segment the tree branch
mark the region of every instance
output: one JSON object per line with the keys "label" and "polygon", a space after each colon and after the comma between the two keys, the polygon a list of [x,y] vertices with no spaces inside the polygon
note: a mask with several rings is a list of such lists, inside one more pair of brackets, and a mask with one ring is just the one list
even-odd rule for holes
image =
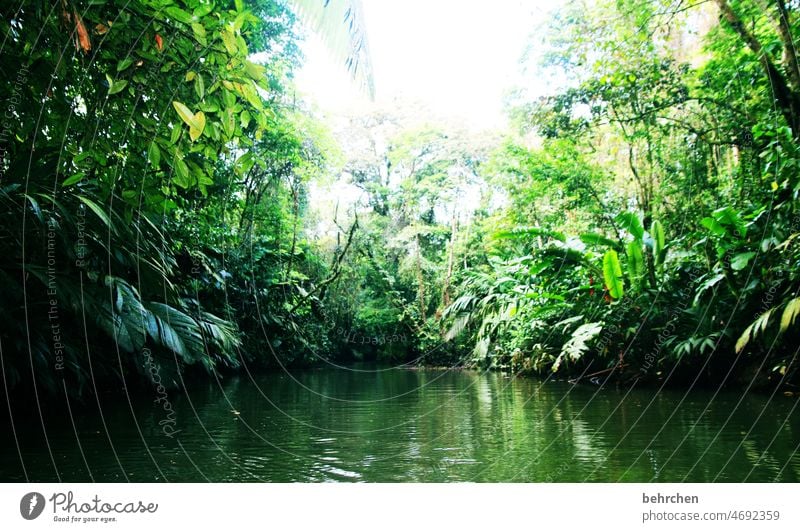
{"label": "tree branch", "polygon": [[342,262],[351,244],[358,226],[358,220],[357,215],[349,231],[347,240],[344,247],[334,260],[334,266],[331,275],[318,284],[295,304],[290,310],[288,314],[292,314],[318,291],[322,290],[320,298],[323,298],[328,285],[335,281],[340,274]]}

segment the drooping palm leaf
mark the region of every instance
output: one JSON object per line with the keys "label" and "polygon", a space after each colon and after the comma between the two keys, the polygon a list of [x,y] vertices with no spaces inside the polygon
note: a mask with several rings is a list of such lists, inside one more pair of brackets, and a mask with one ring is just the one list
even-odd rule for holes
{"label": "drooping palm leaf", "polygon": [[323,41],[335,60],[342,62],[356,81],[367,90],[370,96],[374,96],[374,81],[361,0],[292,0],[299,14]]}

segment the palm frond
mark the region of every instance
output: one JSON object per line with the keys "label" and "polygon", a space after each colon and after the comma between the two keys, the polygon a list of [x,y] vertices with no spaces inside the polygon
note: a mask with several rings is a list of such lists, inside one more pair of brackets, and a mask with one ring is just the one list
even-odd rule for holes
{"label": "palm frond", "polygon": [[190,363],[200,361],[206,352],[206,348],[202,332],[198,323],[190,316],[182,311],[164,303],[154,302],[149,302],[146,306],[155,317],[158,325],[158,336],[154,340],[182,357],[185,362]]}
{"label": "palm frond", "polygon": [[292,0],[299,14],[323,41],[336,61],[341,61],[356,81],[373,97],[375,92],[372,68],[363,13],[363,6],[360,0]]}

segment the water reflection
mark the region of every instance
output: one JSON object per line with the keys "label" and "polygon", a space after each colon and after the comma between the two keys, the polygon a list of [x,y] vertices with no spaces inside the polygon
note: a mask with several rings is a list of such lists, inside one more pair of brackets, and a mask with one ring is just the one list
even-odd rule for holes
{"label": "water reflection", "polygon": [[0,464],[0,478],[7,480],[57,480],[76,481],[335,481],[513,481],[799,481],[800,459],[796,454],[800,425],[794,411],[798,399],[781,397],[718,395],[703,392],[681,393],[575,387],[563,382],[543,382],[468,371],[399,370],[370,372],[327,370],[233,379],[196,387],[172,398],[179,432],[175,438],[165,437],[159,426],[161,413],[148,397],[134,403],[103,403],[107,434],[96,408],[84,405],[74,427],[56,413],[48,416],[46,425],[52,461],[40,427],[17,425],[25,469],[20,464],[13,439],[7,440]]}

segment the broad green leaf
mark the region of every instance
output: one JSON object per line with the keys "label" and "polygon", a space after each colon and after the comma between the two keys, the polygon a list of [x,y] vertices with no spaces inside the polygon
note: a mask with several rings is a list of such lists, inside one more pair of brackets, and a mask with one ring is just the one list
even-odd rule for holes
{"label": "broad green leaf", "polygon": [[182,131],[182,127],[178,126],[172,128],[170,139],[170,144],[174,145],[178,140],[180,136]]}
{"label": "broad green leaf", "polygon": [[133,64],[133,58],[129,57],[126,58],[121,60],[120,60],[117,65],[117,72],[120,72],[125,70]]}
{"label": "broad green leaf", "polygon": [[81,162],[90,157],[94,158],[94,154],[93,150],[85,150],[87,151],[83,151],[74,157],[73,161],[76,165],[77,164]]}
{"label": "broad green leaf", "polygon": [[194,23],[191,25],[195,39],[202,45],[205,46],[207,45],[206,31],[205,27],[201,24],[198,23]]}
{"label": "broad green leaf", "polygon": [[664,261],[666,253],[666,245],[665,232],[663,226],[660,221],[654,220],[652,223],[650,232],[654,242],[653,253],[655,266],[661,265]]}
{"label": "broad green leaf", "polygon": [[244,109],[240,115],[240,124],[243,129],[247,128],[251,120],[251,116],[249,112],[250,111],[245,110]]}
{"label": "broad green leaf", "polygon": [[247,18],[248,13],[247,12],[243,12],[238,15],[234,21],[233,26],[234,30],[238,31],[242,29]]}
{"label": "broad green leaf", "polygon": [[191,110],[182,103],[177,101],[173,101],[173,105],[181,118],[191,129],[195,130],[196,136],[192,134],[190,129],[190,134],[194,140],[201,134],[205,126],[205,117],[202,111],[195,114],[192,113]]}
{"label": "broad green leaf", "polygon": [[641,244],[635,240],[627,244],[626,249],[626,253],[628,261],[628,272],[631,283],[633,286],[641,278],[644,272],[644,261]]}
{"label": "broad green leaf", "polygon": [[738,238],[744,238],[746,235],[746,227],[739,213],[730,207],[724,207],[714,211],[712,215],[720,224],[727,225],[735,229],[738,233]]}
{"label": "broad green leaf", "polygon": [[197,74],[194,81],[195,81],[194,86],[195,92],[201,101],[204,97],[205,93],[205,89],[204,82],[202,75]]}
{"label": "broad green leaf", "polygon": [[202,4],[193,10],[193,15],[198,19],[204,17],[213,11],[214,7],[214,3],[208,3],[206,4]]}
{"label": "broad green leaf", "polygon": [[735,271],[739,271],[746,268],[751,259],[756,256],[756,252],[746,252],[744,253],[740,253],[733,257],[730,264],[732,269]]}
{"label": "broad green leaf", "polygon": [[612,249],[607,251],[604,256],[603,263],[603,270],[604,280],[610,296],[615,299],[620,299],[624,293],[624,283],[622,277],[622,271],[617,252]]}
{"label": "broad green leaf", "polygon": [[182,23],[187,24],[192,24],[193,19],[192,15],[181,9],[175,6],[169,6],[164,8],[164,12],[171,18]]}
{"label": "broad green leaf", "polygon": [[221,31],[221,36],[224,45],[227,51],[231,55],[235,55],[238,50],[237,42],[234,34],[231,28],[227,27]]}
{"label": "broad green leaf", "polygon": [[718,236],[722,236],[726,234],[727,230],[716,220],[710,217],[706,217],[701,219],[700,223],[714,234]]}
{"label": "broad green leaf", "polygon": [[222,127],[226,137],[230,138],[234,135],[235,129],[235,120],[233,111],[231,108],[227,108],[223,113],[222,120]]}
{"label": "broad green leaf", "polygon": [[111,95],[116,94],[123,90],[128,84],[128,80],[115,80],[110,84],[108,94]]}
{"label": "broad green leaf", "polygon": [[66,179],[62,182],[62,186],[66,187],[77,183],[81,181],[85,176],[85,172],[79,172]]}
{"label": "broad green leaf", "polygon": [[694,304],[696,305],[701,299],[704,293],[718,284],[725,279],[725,274],[718,274],[707,279],[703,282],[695,289],[695,293]]}
{"label": "broad green leaf", "polygon": [[193,116],[193,121],[195,125],[190,126],[190,137],[192,141],[194,141],[201,136],[205,127],[206,122],[204,113],[200,111]]}
{"label": "broad green leaf", "polygon": [[173,179],[176,185],[182,188],[186,189],[190,186],[189,175],[189,169],[183,158],[182,154],[176,150],[176,154],[174,160],[174,172]]}
{"label": "broad green leaf", "polygon": [[247,99],[249,103],[258,109],[263,109],[263,102],[256,89],[252,82],[248,82],[241,86],[241,92],[246,99]]}
{"label": "broad green leaf", "polygon": [[264,66],[256,64],[248,60],[245,63],[245,70],[248,76],[257,81],[261,79],[265,76],[266,72],[266,68]]}
{"label": "broad green leaf", "polygon": [[232,92],[233,88],[233,84],[229,82],[226,85],[223,83],[229,90],[222,91],[223,102],[223,106],[227,108],[232,108],[236,105],[237,99],[236,95]]}
{"label": "broad green leaf", "polygon": [[254,163],[252,155],[250,152],[245,152],[239,157],[235,163],[234,167],[235,171],[239,176],[243,176],[252,168]]}
{"label": "broad green leaf", "polygon": [[161,159],[161,154],[160,150],[158,146],[155,142],[152,142],[149,151],[148,156],[151,166],[154,170],[159,168]]}
{"label": "broad green leaf", "polygon": [[634,213],[629,211],[618,213],[615,219],[617,222],[637,240],[642,240],[644,235],[644,231],[640,218]]}
{"label": "broad green leaf", "polygon": [[615,249],[619,249],[619,243],[602,235],[595,233],[582,233],[579,237],[582,242],[588,245],[597,245],[609,247]]}

